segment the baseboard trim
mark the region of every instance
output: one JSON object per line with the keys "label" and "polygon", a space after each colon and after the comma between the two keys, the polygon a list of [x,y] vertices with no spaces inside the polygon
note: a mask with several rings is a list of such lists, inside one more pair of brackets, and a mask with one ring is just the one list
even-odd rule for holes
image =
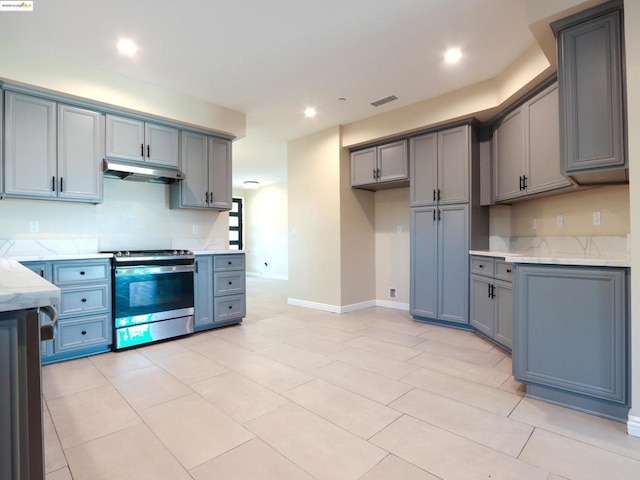
{"label": "baseboard trim", "polygon": [[246,272],[246,276],[259,277],[273,279],[284,280],[288,280],[288,275],[277,275],[265,274],[257,272]]}
{"label": "baseboard trim", "polygon": [[380,307],[393,309],[405,311],[409,311],[410,307],[409,303],[394,302],[385,300],[376,300],[375,303],[376,306]]}
{"label": "baseboard trim", "polygon": [[366,309],[374,307],[380,307],[406,311],[409,311],[409,304],[397,302],[393,302],[382,300],[371,300],[343,306],[325,304],[296,299],[288,298],[286,302],[290,305],[297,306],[325,311],[333,313],[342,314]]}
{"label": "baseboard trim", "polygon": [[325,304],[290,298],[286,300],[289,305],[296,306],[330,312],[333,313],[341,313],[340,307],[333,305]]}
{"label": "baseboard trim", "polygon": [[628,415],[627,428],[627,433],[632,436],[639,437],[640,437],[640,417]]}

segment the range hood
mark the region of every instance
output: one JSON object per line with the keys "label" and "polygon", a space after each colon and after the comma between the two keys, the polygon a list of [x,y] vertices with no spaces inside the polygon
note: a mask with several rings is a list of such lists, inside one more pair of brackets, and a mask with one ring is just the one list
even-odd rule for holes
{"label": "range hood", "polygon": [[117,178],[132,181],[154,183],[171,183],[185,178],[184,173],[177,169],[166,168],[155,166],[148,166],[140,164],[121,161],[113,161],[105,159],[103,162],[103,168],[104,176],[108,178]]}

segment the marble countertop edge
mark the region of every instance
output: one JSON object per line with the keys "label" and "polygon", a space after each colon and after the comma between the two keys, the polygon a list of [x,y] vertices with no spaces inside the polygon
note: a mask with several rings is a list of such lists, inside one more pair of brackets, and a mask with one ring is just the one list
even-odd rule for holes
{"label": "marble countertop edge", "polygon": [[475,255],[499,258],[504,258],[508,263],[566,265],[589,266],[620,267],[631,267],[630,255],[626,254],[605,254],[593,253],[589,254],[570,252],[556,252],[549,254],[536,255],[531,252],[496,250],[470,250],[469,253]]}
{"label": "marble countertop edge", "polygon": [[61,297],[61,293],[60,289],[21,264],[17,260],[6,258],[0,258],[0,312],[5,312],[42,307],[60,303]]}

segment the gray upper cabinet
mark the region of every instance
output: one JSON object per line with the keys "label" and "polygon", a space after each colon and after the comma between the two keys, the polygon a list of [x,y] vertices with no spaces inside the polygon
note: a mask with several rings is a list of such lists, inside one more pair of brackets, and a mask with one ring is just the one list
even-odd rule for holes
{"label": "gray upper cabinet", "polygon": [[412,138],[410,142],[410,169],[411,179],[410,194],[412,206],[464,203],[469,202],[470,183],[469,179],[470,157],[470,150],[469,125],[465,125]]}
{"label": "gray upper cabinet", "polygon": [[179,129],[130,118],[113,115],[106,115],[106,157],[116,159],[129,161],[146,162],[177,168],[179,161]]}
{"label": "gray upper cabinet", "polygon": [[563,166],[566,174],[572,176],[577,183],[586,184],[625,182],[628,164],[625,149],[625,104],[623,64],[622,1],[613,1],[551,24],[558,36],[558,76],[560,87],[560,111]]}
{"label": "gray upper cabinet", "polygon": [[374,190],[391,186],[406,186],[408,179],[407,140],[402,140],[396,142],[351,152],[351,186],[355,187]]}
{"label": "gray upper cabinet", "polygon": [[231,160],[231,142],[227,140],[212,137],[208,137],[209,161],[209,184],[210,188],[209,195],[209,207],[221,210],[230,210],[232,205],[232,179],[231,175],[232,171]]}
{"label": "gray upper cabinet", "polygon": [[103,198],[103,179],[101,165],[104,152],[104,116],[98,112],[66,105],[58,105],[58,141],[57,145],[58,153],[58,197],[63,198],[91,202],[100,202]]}
{"label": "gray upper cabinet", "polygon": [[104,130],[103,116],[98,112],[62,104],[46,99],[13,92],[6,92],[5,131],[6,152],[5,163],[5,189],[7,196],[18,197],[58,199],[97,203],[102,202],[102,172],[100,163],[104,152],[103,134]]}
{"label": "gray upper cabinet", "polygon": [[231,141],[208,136],[194,132],[182,131],[181,136],[181,168],[186,177],[183,181],[171,183],[171,208],[197,208],[223,210],[230,210],[232,202],[231,179]]}
{"label": "gray upper cabinet", "polygon": [[562,174],[560,162],[560,151],[558,101],[558,84],[553,84],[504,117],[494,133],[493,140],[494,163],[493,167],[494,177],[493,181],[495,202],[504,202],[524,197],[567,188],[571,186],[571,182]]}
{"label": "gray upper cabinet", "polygon": [[50,198],[55,198],[57,194],[56,147],[56,102],[12,92],[6,92],[5,103],[5,192],[8,196]]}

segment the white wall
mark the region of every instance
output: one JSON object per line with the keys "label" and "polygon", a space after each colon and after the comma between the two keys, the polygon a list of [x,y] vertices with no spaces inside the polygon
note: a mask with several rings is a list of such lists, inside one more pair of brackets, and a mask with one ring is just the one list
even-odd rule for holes
{"label": "white wall", "polygon": [[[0,200],[0,239],[73,239],[77,238],[100,239],[100,250],[156,248],[170,248],[172,239],[201,239],[207,243],[213,242],[225,248],[228,244],[228,213],[197,210],[169,210],[169,189],[168,185],[132,182],[115,179],[104,179],[104,203],[96,205],[80,203],[38,200],[6,199]],[[29,234],[30,220],[39,221],[40,233]],[[193,235],[193,225],[198,225],[199,234]]]}
{"label": "white wall", "polygon": [[235,190],[234,196],[243,197],[244,237],[244,249],[246,253],[246,267],[248,275],[257,275],[271,278],[288,279],[288,189],[286,183],[277,183],[263,186],[256,190]]}

